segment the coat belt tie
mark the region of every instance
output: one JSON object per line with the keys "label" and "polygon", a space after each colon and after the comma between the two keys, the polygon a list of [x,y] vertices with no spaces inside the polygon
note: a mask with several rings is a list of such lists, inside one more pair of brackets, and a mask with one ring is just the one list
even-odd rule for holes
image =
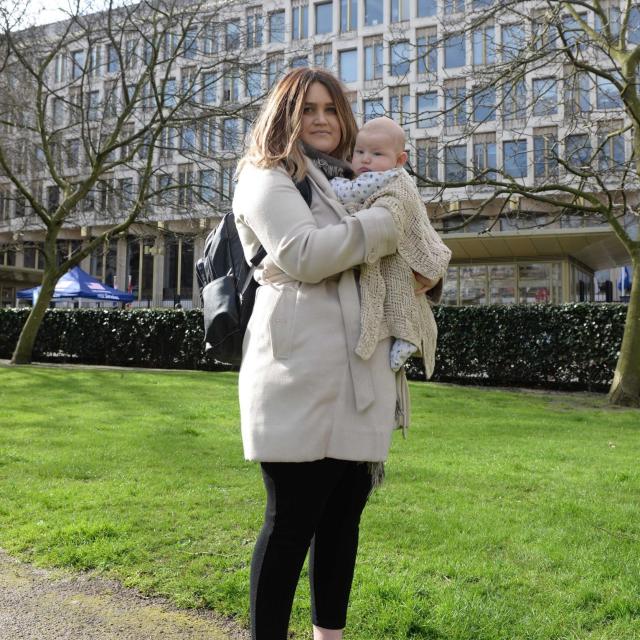
{"label": "coat belt tie", "polygon": [[375,398],[373,381],[370,369],[367,365],[355,352],[360,335],[360,311],[359,296],[353,270],[349,269],[341,274],[337,289],[341,308],[346,337],[350,371],[354,390],[356,408],[358,412],[363,412],[374,402]]}

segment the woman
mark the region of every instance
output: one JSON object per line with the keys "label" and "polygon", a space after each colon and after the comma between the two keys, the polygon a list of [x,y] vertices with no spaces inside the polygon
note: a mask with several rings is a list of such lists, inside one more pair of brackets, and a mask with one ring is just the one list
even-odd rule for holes
{"label": "woman", "polygon": [[[246,459],[260,461],[267,494],[266,520],[257,541],[251,567],[251,623],[253,640],[285,640],[298,578],[309,546],[314,640],[338,640],[342,638],[357,549],[360,516],[372,486],[371,469],[387,457],[392,430],[396,425],[397,378],[389,366],[389,340],[381,341],[370,360],[361,360],[354,351],[360,332],[359,299],[355,267],[396,251],[396,232],[389,211],[376,207],[348,216],[329,185],[328,178],[349,172],[345,159],[349,158],[357,131],[351,109],[337,80],[328,72],[301,68],[289,72],[270,93],[254,126],[250,150],[241,162],[233,207],[246,257],[251,258],[262,244],[268,253],[256,273],[261,284],[245,339],[239,384],[243,445]],[[306,178],[311,190],[311,206],[307,205],[295,184]],[[406,392],[406,381],[401,374],[398,386]]]}

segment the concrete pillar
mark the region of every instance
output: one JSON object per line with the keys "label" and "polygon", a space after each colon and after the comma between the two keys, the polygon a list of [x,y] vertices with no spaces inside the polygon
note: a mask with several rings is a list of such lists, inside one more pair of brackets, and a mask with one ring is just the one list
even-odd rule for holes
{"label": "concrete pillar", "polygon": [[194,308],[199,308],[201,305],[198,283],[195,271],[195,264],[203,255],[206,236],[199,236],[194,239],[194,263],[193,267],[194,271],[193,276],[193,289],[192,302]]}
{"label": "concrete pillar", "polygon": [[120,236],[117,240],[116,273],[114,285],[118,290],[127,291],[128,282],[127,281],[127,236]]}
{"label": "concrete pillar", "polygon": [[15,268],[24,268],[24,246],[22,243],[17,246],[15,256]]}
{"label": "concrete pillar", "polygon": [[[91,253],[81,261],[79,265],[81,269],[88,273],[91,273]],[[89,239],[82,239],[82,247],[84,248],[89,243]]]}
{"label": "concrete pillar", "polygon": [[160,234],[156,236],[153,248],[153,283],[152,306],[161,308],[163,299],[164,267],[165,241],[163,234]]}

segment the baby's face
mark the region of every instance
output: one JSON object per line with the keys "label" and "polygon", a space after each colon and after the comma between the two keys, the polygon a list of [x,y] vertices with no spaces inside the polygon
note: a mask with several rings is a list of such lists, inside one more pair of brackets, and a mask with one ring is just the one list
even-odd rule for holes
{"label": "baby's face", "polygon": [[363,130],[357,135],[352,161],[352,167],[357,176],[368,171],[385,171],[404,165],[402,158],[403,149],[397,149],[397,142],[392,135],[380,130],[370,131]]}

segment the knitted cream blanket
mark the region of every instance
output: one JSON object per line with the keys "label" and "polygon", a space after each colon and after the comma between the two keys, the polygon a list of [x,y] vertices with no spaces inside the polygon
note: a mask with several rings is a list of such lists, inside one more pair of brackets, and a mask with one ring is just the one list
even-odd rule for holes
{"label": "knitted cream blanket", "polygon": [[[444,276],[452,253],[441,239],[430,223],[425,206],[412,179],[406,171],[402,170],[399,176],[367,199],[361,207],[381,206],[388,209],[393,217],[399,238],[396,253],[382,258],[373,264],[363,264],[360,268],[361,306],[361,334],[355,352],[363,359],[370,358],[380,340],[391,336],[409,341],[419,348],[424,361],[427,378],[433,374],[437,336],[437,328],[431,308],[431,303],[427,295],[415,296],[415,289],[417,285],[412,270],[434,281],[441,280]],[[431,301],[438,302],[442,284],[431,297]]]}

